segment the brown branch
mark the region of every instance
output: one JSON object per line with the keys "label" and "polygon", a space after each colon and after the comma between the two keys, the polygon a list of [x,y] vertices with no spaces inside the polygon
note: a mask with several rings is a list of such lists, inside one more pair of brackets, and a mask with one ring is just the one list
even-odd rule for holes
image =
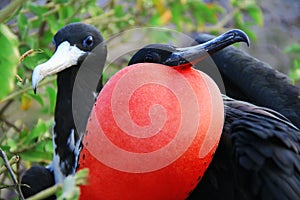
{"label": "brown branch", "polygon": [[2,116],[2,115],[5,111],[10,105],[13,101],[11,98],[9,101],[7,101],[5,105],[1,108],[0,112],[0,116]]}
{"label": "brown branch", "polygon": [[2,121],[7,125],[10,127],[13,127],[11,128],[15,129],[16,132],[21,132],[21,128],[17,127],[17,126],[6,119],[2,116],[0,116],[0,121]]}

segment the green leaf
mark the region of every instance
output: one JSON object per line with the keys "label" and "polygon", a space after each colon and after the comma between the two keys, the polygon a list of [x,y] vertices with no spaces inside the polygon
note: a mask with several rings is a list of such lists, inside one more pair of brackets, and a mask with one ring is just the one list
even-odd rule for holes
{"label": "green leaf", "polygon": [[88,6],[87,4],[88,9],[87,9],[89,13],[90,13],[92,17],[95,16],[99,16],[104,13],[103,12],[103,11],[101,7],[97,6],[96,7],[94,2],[88,2]]}
{"label": "green leaf", "polygon": [[50,153],[46,153],[43,151],[25,151],[27,152],[23,152],[19,155],[23,158],[22,159],[33,162],[41,162],[50,161],[52,159],[52,155]]}
{"label": "green leaf", "polygon": [[0,24],[0,42],[1,46],[0,61],[0,78],[1,76],[0,83],[1,88],[0,93],[0,99],[2,99],[14,89],[14,83],[15,77],[17,70],[18,60],[20,56],[19,54],[18,47],[18,42],[17,38],[10,30],[5,24]]}
{"label": "green leaf", "polygon": [[171,6],[172,20],[178,28],[180,27],[180,23],[183,21],[181,20],[182,14],[182,5],[179,3],[172,3]]}
{"label": "green leaf", "polygon": [[257,25],[262,26],[263,24],[263,17],[261,9],[255,4],[250,4],[246,9],[248,13],[251,17],[257,24]]}
{"label": "green leaf", "polygon": [[57,20],[56,16],[54,15],[50,15],[46,17],[45,18],[48,23],[49,28],[50,32],[51,34],[52,32],[52,36],[55,35],[56,32],[65,25],[63,22],[63,20]]}
{"label": "green leaf", "polygon": [[238,0],[230,0],[230,4],[233,4],[231,5],[235,7],[239,6],[240,1]]}
{"label": "green leaf", "polygon": [[300,53],[300,44],[293,44],[289,46],[284,49],[284,52],[287,53]]}
{"label": "green leaf", "polygon": [[50,103],[49,104],[50,113],[53,114],[55,109],[56,101],[56,91],[51,87],[47,87],[46,89],[49,99]]}
{"label": "green leaf", "polygon": [[8,152],[10,150],[10,146],[6,145],[2,145],[4,146],[0,146],[3,151]]}
{"label": "green leaf", "polygon": [[74,13],[74,8],[69,6],[63,6],[59,9],[58,14],[59,12],[59,19],[63,19],[63,21],[67,19],[73,15]]}
{"label": "green leaf", "polygon": [[52,153],[53,151],[53,144],[52,140],[48,140],[50,141],[46,141],[44,146],[44,150],[47,152]]}
{"label": "green leaf", "polygon": [[42,17],[43,14],[48,11],[46,7],[36,4],[32,3],[29,3],[28,6],[29,10],[31,11],[36,15],[40,17]]}
{"label": "green leaf", "polygon": [[36,151],[51,153],[52,153],[51,148],[49,148],[49,143],[52,143],[52,141],[50,140],[46,141],[40,141],[38,145],[37,145],[35,149],[36,149]]}
{"label": "green leaf", "polygon": [[151,25],[152,26],[159,26],[160,24],[160,16],[158,14],[154,14],[150,19],[149,22]]}
{"label": "green leaf", "polygon": [[236,14],[235,12],[233,19],[234,17],[234,22],[235,22],[237,26],[244,24],[244,18],[242,13],[238,12]]}
{"label": "green leaf", "polygon": [[[52,142],[51,137],[47,136],[40,139],[42,139],[43,140],[38,140],[36,137],[32,139],[31,143],[29,144],[22,143],[22,145],[29,149],[27,149],[21,150],[20,156],[25,160],[35,162],[48,162],[52,159],[53,151]],[[35,136],[33,135],[40,137],[40,135],[44,134],[43,130],[39,130],[41,131],[39,135],[38,132],[32,133],[32,130],[30,134],[32,134],[30,137]]]}
{"label": "green leaf", "polygon": [[[257,39],[256,34],[254,32],[247,28],[247,26],[243,26],[241,29],[248,35],[251,41],[256,41]],[[240,44],[242,43],[237,43]]]}
{"label": "green leaf", "polygon": [[59,4],[63,3],[67,3],[69,1],[67,0],[55,0],[55,3]]}
{"label": "green leaf", "polygon": [[27,94],[31,96],[30,97],[37,101],[41,106],[44,106],[44,102],[41,96],[39,95],[34,94],[33,91]]}
{"label": "green leaf", "polygon": [[18,29],[20,33],[21,40],[26,37],[28,30],[28,22],[27,18],[24,14],[20,13],[18,16],[17,21]]}
{"label": "green leaf", "polygon": [[17,149],[18,146],[16,141],[11,138],[8,138],[7,140],[7,144],[10,148],[10,150],[11,152]]}
{"label": "green leaf", "polygon": [[36,141],[39,137],[47,131],[47,127],[44,121],[40,119],[39,119],[35,127],[30,131],[25,139],[24,144],[31,144]]}
{"label": "green leaf", "polygon": [[[192,11],[192,15],[196,18],[199,25],[202,25],[206,23],[211,23],[213,24],[217,22],[217,13],[222,11],[223,10],[219,7],[213,4],[208,4],[201,2],[193,1],[191,2],[190,3],[190,10]],[[200,11],[202,12],[199,12]]]}
{"label": "green leaf", "polygon": [[115,15],[116,17],[120,17],[124,16],[125,12],[124,14],[123,7],[121,5],[117,5],[117,7],[116,5],[114,9]]}
{"label": "green leaf", "polygon": [[289,77],[295,82],[300,80],[300,60],[296,59],[295,59],[293,63],[293,66],[289,73]]}

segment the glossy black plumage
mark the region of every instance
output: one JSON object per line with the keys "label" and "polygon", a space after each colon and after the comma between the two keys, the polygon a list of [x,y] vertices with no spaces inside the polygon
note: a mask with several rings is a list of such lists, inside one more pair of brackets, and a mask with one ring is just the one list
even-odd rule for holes
{"label": "glossy black plumage", "polygon": [[[33,166],[28,170],[26,172],[23,176],[22,182],[23,186],[21,186],[22,192],[25,198],[27,198],[53,185],[54,185],[54,177],[53,172],[46,168],[42,166],[34,165],[36,166]],[[45,199],[47,200],[53,200],[57,198],[53,195],[47,198]]]}
{"label": "glossy black plumage", "polygon": [[[247,199],[251,200],[264,199],[300,199],[300,131],[295,125],[298,125],[299,119],[296,114],[300,112],[299,105],[298,88],[290,84],[286,76],[273,69],[269,66],[233,47],[227,47],[212,56],[224,80],[225,87],[228,95],[246,101],[238,101],[223,95],[225,110],[225,120],[224,127],[220,142],[214,157],[211,163],[199,184],[195,190],[191,192],[189,199],[196,199],[200,198],[207,199]],[[129,63],[134,64],[138,62],[145,62],[164,63],[164,58],[169,54],[161,44],[157,44],[147,46],[135,54],[132,58]],[[213,36],[204,36],[198,35],[198,39],[202,37],[211,39]],[[260,107],[251,103],[255,103],[266,107]],[[294,125],[287,118],[293,121]]]}
{"label": "glossy black plumage", "polygon": [[[94,27],[80,23],[77,23],[68,25],[60,30],[54,37],[53,41],[56,47],[56,51],[50,60],[36,67],[33,73],[32,81],[35,92],[37,85],[44,77],[57,73],[57,83],[58,87],[55,114],[54,118],[55,122],[53,131],[54,157],[52,164],[50,166],[53,170],[55,182],[61,182],[63,178],[69,175],[74,174],[77,166],[77,159],[81,148],[78,145],[81,141],[85,127],[86,121],[92,107],[94,100],[93,93],[97,93],[101,88],[101,76],[102,68],[104,64],[106,56],[106,49],[99,44],[103,40],[101,35]],[[209,43],[200,46],[190,51],[186,49],[167,57],[167,64],[187,63],[186,58],[192,59],[197,58],[199,52],[207,54],[204,50],[211,52],[218,50],[235,42],[242,41],[248,42],[247,36],[241,30],[233,30],[227,32]],[[97,84],[90,88],[91,73],[97,75],[96,80]],[[23,176],[23,182],[26,182],[26,178],[34,176],[34,171],[29,170],[27,176]],[[70,59],[65,55],[76,56],[76,61]],[[181,53],[186,56],[182,61]],[[91,52],[98,45],[96,52]],[[55,61],[60,64],[52,63]],[[71,66],[70,63],[76,63]],[[94,40],[89,40],[94,37]],[[194,55],[196,52],[196,58]],[[99,67],[101,70],[97,70]]]}
{"label": "glossy black plumage", "polygon": [[[226,114],[224,130],[221,139],[220,144],[210,166],[198,186],[191,194],[190,199],[196,199],[200,194],[203,199],[299,199],[299,193],[299,130],[286,119],[278,113],[274,111],[259,107],[252,104],[234,100],[224,97]],[[57,101],[61,100],[61,108],[57,105],[58,112],[65,113],[72,104],[63,102],[67,102],[73,91],[71,88],[74,83],[74,77],[78,72],[73,66],[59,73],[58,78],[58,87],[67,87],[60,90]],[[227,77],[222,74],[225,81],[226,90],[230,96],[256,103],[258,98],[263,95],[255,93],[255,89],[249,89],[252,96],[248,94],[247,88],[250,83],[240,88],[236,82],[229,77]],[[164,57],[161,56],[163,52],[153,48],[144,53],[140,51],[138,56],[132,58],[130,64],[141,62],[152,62],[168,64],[165,60],[169,58],[170,52]],[[238,63],[248,66],[249,61],[236,60],[235,54],[226,53],[227,48],[219,52],[220,60],[215,61],[219,68],[226,62],[225,68]],[[67,134],[71,133],[63,130],[71,130],[74,126],[73,114],[67,113],[70,120],[65,121],[61,114],[54,114],[61,121],[60,130]],[[268,84],[259,85],[259,81],[256,86],[260,89],[264,87],[266,93],[270,92],[276,94],[272,98],[275,102],[277,94],[281,98],[282,92],[276,92],[281,90],[275,86],[268,89]],[[276,82],[278,78],[286,82],[286,76],[275,73],[272,69],[264,70],[264,65],[261,65],[264,72],[277,75],[270,76],[270,82]],[[245,76],[255,77],[256,73],[252,74],[250,69],[244,71]],[[241,60],[245,56],[246,60],[251,60],[258,61],[241,53]],[[68,140],[69,136],[65,135],[63,142],[58,144],[63,146]],[[294,98],[294,94],[290,97],[286,94],[287,99]],[[89,110],[87,105],[86,113],[88,116]],[[68,157],[61,152],[62,157]],[[166,47],[169,48],[174,49],[174,47]],[[84,114],[83,111],[78,114]],[[71,162],[75,161],[71,158]]]}
{"label": "glossy black plumage", "polygon": [[[57,94],[55,111],[53,132],[54,156],[52,163],[47,168],[43,167],[33,167],[26,171],[21,182],[26,183],[31,182],[32,189],[22,188],[25,197],[36,193],[58,182],[61,182],[66,176],[75,174],[77,167],[77,162],[81,147],[81,140],[85,130],[85,126],[91,109],[95,101],[95,97],[102,87],[102,80],[101,76],[103,67],[106,59],[106,47],[99,31],[93,26],[82,23],[72,23],[59,30],[53,38],[53,42],[56,48],[56,54],[61,44],[67,42],[71,46],[67,50],[75,47],[82,51],[76,60],[76,64],[66,66],[66,68],[57,72]],[[44,69],[42,71],[33,76],[33,85],[35,92],[37,84],[41,79],[39,79],[41,73],[48,70]],[[44,180],[55,180],[51,184],[43,182],[35,182],[34,179],[40,179],[39,175]],[[59,59],[55,59],[59,64],[61,60],[70,59],[58,54]],[[56,65],[56,63],[48,63],[51,65]],[[58,67],[62,65],[60,63]]]}
{"label": "glossy black plumage", "polygon": [[[78,109],[74,105],[74,98],[73,94],[76,77],[80,67],[86,56],[80,56],[77,64],[57,73],[57,95],[54,121],[55,119],[54,130],[55,154],[59,156],[61,160],[60,161],[62,174],[65,176],[75,173],[77,165],[76,162],[76,155],[73,148],[68,148],[71,132],[73,131],[73,139],[75,143],[74,145],[81,139],[85,125],[80,126],[81,130],[78,130],[78,124],[75,124],[74,116],[80,116],[80,120],[85,124],[94,101],[93,92],[97,93],[96,88],[91,89],[82,85],[78,86],[84,88],[75,88],[82,91],[82,99],[90,99],[91,101],[80,105],[77,107],[87,107],[86,112],[80,112],[80,115],[75,113]],[[76,25],[70,24],[58,31],[54,37],[54,42],[57,48],[63,41],[68,41],[71,45],[75,45],[81,50],[85,52],[90,52],[102,42],[104,42],[102,36],[96,28],[82,23],[77,23]],[[99,60],[96,61],[97,65],[94,65],[100,69],[98,74],[102,73],[101,65],[104,64],[106,56],[106,52],[102,52],[105,56],[98,55]],[[93,45],[89,46],[84,46],[84,41],[90,36],[94,37]],[[100,74],[97,88],[101,88],[102,83],[100,79],[101,75]],[[91,65],[92,68],[95,60]],[[104,56],[104,62],[102,60]]]}
{"label": "glossy black plumage", "polygon": [[214,157],[211,163],[197,187],[191,194],[190,199],[195,199],[199,196],[203,196],[209,199],[243,199],[248,200],[260,199],[264,200],[273,199],[299,199],[300,195],[300,131],[284,117],[278,113],[266,108],[256,106],[252,104],[224,97],[225,109],[226,113],[224,127],[220,142]]}

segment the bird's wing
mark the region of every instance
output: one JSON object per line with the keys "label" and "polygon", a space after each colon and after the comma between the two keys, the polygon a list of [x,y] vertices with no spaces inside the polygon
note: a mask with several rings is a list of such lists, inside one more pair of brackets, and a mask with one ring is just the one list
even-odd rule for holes
{"label": "bird's wing", "polygon": [[284,117],[277,113],[266,108],[258,107],[248,103],[225,98],[226,119],[223,132],[219,146],[211,163],[203,178],[190,197],[192,200],[197,195],[205,196],[208,199],[264,199],[300,199],[300,131]]}

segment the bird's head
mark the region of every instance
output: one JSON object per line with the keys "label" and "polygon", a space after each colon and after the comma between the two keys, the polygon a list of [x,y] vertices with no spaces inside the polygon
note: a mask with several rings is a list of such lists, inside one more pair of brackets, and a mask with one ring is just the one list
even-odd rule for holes
{"label": "bird's head", "polygon": [[[78,68],[86,57],[100,44],[103,42],[103,38],[99,31],[93,26],[87,24],[81,23],[71,23],[61,29],[57,32],[53,38],[53,43],[55,46],[55,52],[51,58],[46,62],[39,65],[34,69],[32,77],[32,85],[35,92],[39,82],[46,77],[50,75],[56,74],[66,69],[74,66]],[[103,52],[106,56],[106,48],[103,44]]]}
{"label": "bird's head", "polygon": [[250,42],[248,36],[242,31],[237,29],[233,29],[217,37],[202,44],[197,45],[189,47],[179,48],[170,45],[162,44],[151,44],[146,46],[140,50],[133,56],[129,62],[129,65],[140,63],[156,63],[163,64],[169,66],[190,67],[207,57],[209,55],[211,55],[220,50],[228,46],[237,42],[245,42],[249,46]]}

